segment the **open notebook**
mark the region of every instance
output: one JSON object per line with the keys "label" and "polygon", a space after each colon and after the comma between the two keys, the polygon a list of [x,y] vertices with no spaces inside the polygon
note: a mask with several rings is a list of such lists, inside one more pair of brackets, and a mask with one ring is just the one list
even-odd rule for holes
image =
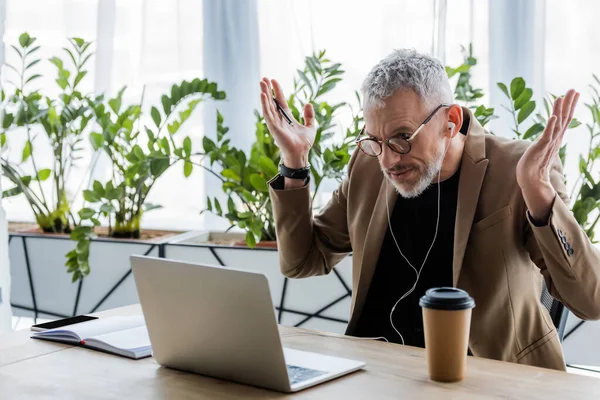
{"label": "open notebook", "polygon": [[151,355],[151,345],[143,316],[131,316],[129,317],[107,317],[40,332],[33,334],[32,338],[78,345],[134,359],[140,359]]}

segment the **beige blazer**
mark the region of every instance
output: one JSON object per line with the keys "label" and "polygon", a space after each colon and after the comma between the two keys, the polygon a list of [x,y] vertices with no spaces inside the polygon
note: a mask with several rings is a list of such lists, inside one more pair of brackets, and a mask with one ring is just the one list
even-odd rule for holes
{"label": "beige blazer", "polygon": [[[562,302],[576,315],[584,319],[600,319],[600,252],[593,246],[567,206],[568,200],[560,161],[556,162],[550,178],[557,193],[549,223],[543,227],[537,227],[530,223],[521,191],[516,181],[516,165],[530,142],[509,139],[487,134],[468,109],[464,109],[468,133],[461,165],[455,231],[453,270],[453,285],[467,291],[475,299],[476,307],[473,311],[469,347],[475,356],[564,370],[565,362],[557,333],[546,308],[540,303],[542,275],[551,294]],[[320,214],[312,217],[309,187],[290,190],[270,189],[276,226],[281,269],[285,276],[297,278],[326,274],[349,253],[353,251],[353,285],[352,310],[347,332],[351,335],[364,304],[377,262],[388,223],[386,215],[386,196],[390,204],[394,204],[396,195],[393,185],[386,185],[377,160],[356,150],[349,165],[348,174]]]}

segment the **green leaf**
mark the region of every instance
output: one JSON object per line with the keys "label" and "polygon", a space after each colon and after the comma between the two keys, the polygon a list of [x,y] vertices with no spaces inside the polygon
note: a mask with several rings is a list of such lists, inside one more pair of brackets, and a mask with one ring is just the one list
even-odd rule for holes
{"label": "green leaf", "polygon": [[86,64],[93,54],[92,52],[92,54],[88,54],[82,61],[80,65],[80,67],[82,67]]}
{"label": "green leaf", "polygon": [[173,84],[171,90],[171,100],[173,104],[177,104],[181,99],[180,88],[175,84]]}
{"label": "green leaf", "polygon": [[210,197],[207,196],[207,207],[206,207],[208,211],[212,211],[212,205]]}
{"label": "green leaf", "polygon": [[180,122],[178,121],[173,121],[172,124],[167,124],[168,132],[172,135],[176,133],[180,127]]}
{"label": "green leaf", "polygon": [[65,89],[68,85],[68,81],[66,79],[62,78],[58,78],[57,80],[56,78],[56,83],[58,84],[61,89],[65,90]]}
{"label": "green leaf", "polygon": [[522,138],[523,140],[527,140],[531,138],[534,138],[545,129],[543,125],[538,123],[537,123],[533,125],[524,133],[524,134]]}
{"label": "green leaf", "polygon": [[21,51],[16,46],[12,45],[11,46],[19,56],[21,58],[23,58],[23,55]]}
{"label": "green leaf", "polygon": [[170,98],[166,95],[162,95],[161,100],[161,101],[165,115],[169,115],[170,111],[171,111],[172,105]]}
{"label": "green leaf", "polygon": [[222,209],[220,204],[217,198],[214,199],[214,204],[217,215],[222,215]]}
{"label": "green leaf", "polygon": [[247,246],[251,248],[254,248],[256,245],[256,240],[253,233],[249,231],[246,234],[246,238],[245,238]]}
{"label": "green leaf", "polygon": [[140,146],[136,144],[133,148],[133,152],[137,158],[138,160],[143,161],[146,159],[146,156],[143,150]]}
{"label": "green leaf", "polygon": [[249,211],[247,212],[242,212],[238,214],[238,217],[241,219],[249,219],[253,217],[254,215],[254,213]]}
{"label": "green leaf", "polygon": [[114,206],[113,205],[109,203],[106,203],[101,205],[100,210],[102,213],[107,214],[107,215],[115,212],[116,211]]}
{"label": "green leaf", "polygon": [[41,46],[37,45],[39,46],[36,46],[27,50],[26,55],[28,55],[32,54],[38,50],[39,50]]}
{"label": "green leaf", "polygon": [[22,47],[26,47],[28,46],[30,41],[30,37],[28,33],[24,32],[26,33],[22,33],[19,37],[19,43],[21,46]]}
{"label": "green leaf", "polygon": [[504,83],[498,82],[497,85],[503,92],[509,99],[510,97],[507,87]]}
{"label": "green leaf", "polygon": [[76,43],[77,47],[81,48],[86,42],[82,38],[74,37],[73,36],[72,40]]}
{"label": "green leaf", "polygon": [[38,173],[37,179],[40,181],[44,181],[49,178],[51,174],[51,170],[49,169],[41,169],[43,170],[39,170]]}
{"label": "green leaf", "polygon": [[510,91],[512,100],[516,100],[521,95],[524,90],[526,86],[524,79],[520,77],[517,77],[512,80],[510,87]]}
{"label": "green leaf", "polygon": [[232,170],[230,169],[226,169],[221,172],[221,174],[222,176],[228,179],[229,179],[233,180],[237,182],[241,182],[241,179],[239,175]]}
{"label": "green leaf", "polygon": [[232,197],[229,197],[228,200],[228,211],[230,214],[234,214],[236,211],[235,205],[233,200]]}
{"label": "green leaf", "polygon": [[185,161],[184,164],[184,175],[186,178],[190,176],[193,170],[193,165],[191,162],[187,161]]}
{"label": "green leaf", "polygon": [[104,141],[104,136],[100,133],[91,133],[90,135],[90,139],[92,146],[94,150],[98,150],[103,147]]}
{"label": "green leaf", "polygon": [[170,146],[169,141],[166,137],[162,137],[159,142],[160,146],[164,149],[166,155],[170,155],[171,154],[171,150]]}
{"label": "green leaf", "polygon": [[22,162],[25,162],[31,155],[32,145],[31,147],[31,143],[28,139],[28,141],[26,141],[22,154]]}
{"label": "green leaf", "polygon": [[151,174],[155,177],[159,177],[163,173],[169,168],[170,164],[169,160],[165,158],[166,159],[153,159],[151,162],[150,166]]}
{"label": "green leaf", "polygon": [[525,88],[527,89],[524,89],[520,96],[515,100],[514,105],[515,110],[519,110],[528,103],[531,98],[533,94],[532,90],[529,88]]}
{"label": "green leaf", "polygon": [[29,63],[26,67],[26,69],[29,69],[37,64],[42,60],[39,59],[37,59]]}
{"label": "green leaf", "polygon": [[86,201],[91,203],[95,203],[99,201],[100,201],[100,199],[96,194],[94,191],[88,190],[84,190],[83,192],[83,196]]}
{"label": "green leaf", "polygon": [[153,106],[151,109],[151,115],[154,122],[157,127],[160,127],[161,119],[162,121],[160,113],[157,108]]}
{"label": "green leaf", "polygon": [[253,187],[258,191],[267,193],[268,191],[268,185],[266,179],[262,176],[258,174],[252,174],[250,177],[250,181]]}
{"label": "green leaf", "polygon": [[[98,181],[97,180],[93,182],[93,188],[94,192],[98,198],[100,198],[105,197],[106,193],[105,189],[102,184]],[[112,184],[112,182],[108,182],[111,184]],[[108,183],[107,186],[108,188]]]}
{"label": "green leaf", "polygon": [[159,204],[145,203],[144,206],[144,211],[146,212],[151,211],[156,209],[160,209],[164,207],[163,206]]}
{"label": "green leaf", "polygon": [[297,70],[297,72],[303,82],[310,91],[312,96],[313,91],[312,86],[310,81],[304,72],[300,70]]}
{"label": "green leaf", "polygon": [[560,148],[559,153],[559,157],[564,168],[566,157],[566,145],[564,145]]}
{"label": "green leaf", "polygon": [[94,209],[88,208],[84,208],[79,211],[79,215],[81,219],[88,219],[92,217],[96,214],[96,211]]}
{"label": "green leaf", "polygon": [[88,71],[80,71],[77,75],[74,81],[73,87],[76,87],[85,76],[86,76],[87,72]]}
{"label": "green leaf", "polygon": [[62,70],[63,68],[63,61],[57,57],[53,57],[48,60],[55,65],[59,70]]}
{"label": "green leaf", "polygon": [[155,142],[156,138],[152,130],[146,127],[145,127],[148,138],[148,140],[150,143]]}
{"label": "green leaf", "polygon": [[596,183],[588,171],[588,164],[582,156],[580,154],[579,164],[579,168],[580,172],[584,175],[587,180],[587,181],[591,183],[591,186],[595,186]]}
{"label": "green leaf", "polygon": [[59,71],[59,78],[61,78],[67,80],[68,80],[71,74],[71,72],[65,69]]}
{"label": "green leaf", "polygon": [[188,137],[186,137],[183,142],[183,148],[186,155],[187,156],[189,157],[191,154],[192,150],[192,146],[191,139]]}
{"label": "green leaf", "polygon": [[3,148],[5,146],[6,142],[6,135],[5,133],[1,133],[0,136],[0,148]]}
{"label": "green leaf", "polygon": [[29,186],[30,182],[31,182],[32,178],[31,176],[23,176],[21,177],[21,181],[25,186]]}
{"label": "green leaf", "polygon": [[535,109],[536,105],[535,101],[529,101],[520,110],[517,118],[518,124],[521,124]]}
{"label": "green leaf", "polygon": [[578,120],[575,118],[573,118],[570,123],[569,125],[569,129],[571,129],[579,127],[582,123]]}
{"label": "green leaf", "polygon": [[277,175],[278,171],[278,169],[274,162],[269,158],[267,156],[261,155],[259,159],[259,164],[262,170],[269,176],[273,176]]}
{"label": "green leaf", "polygon": [[213,140],[206,136],[204,136],[203,139],[203,148],[205,153],[211,152],[212,151],[216,149],[216,145]]}
{"label": "green leaf", "polygon": [[7,114],[9,113],[5,114],[4,115],[2,122],[2,126],[5,130],[9,128],[14,120],[14,115],[12,114]]}
{"label": "green leaf", "polygon": [[39,74],[35,74],[33,75],[26,80],[25,83],[26,84],[32,81],[41,77],[41,75]]}
{"label": "green leaf", "polygon": [[108,101],[109,105],[113,111],[117,114],[119,113],[121,106],[121,104],[122,102],[120,97],[117,97]]}

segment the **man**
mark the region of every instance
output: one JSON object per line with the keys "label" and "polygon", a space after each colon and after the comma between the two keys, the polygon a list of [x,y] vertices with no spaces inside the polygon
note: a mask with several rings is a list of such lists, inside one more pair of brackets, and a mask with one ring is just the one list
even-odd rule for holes
{"label": "man", "polygon": [[263,116],[280,149],[283,162],[279,175],[270,183],[282,272],[289,277],[305,277],[327,273],[349,253],[353,252],[353,302],[347,334],[381,339],[423,347],[422,317],[417,301],[429,287],[455,286],[466,290],[475,299],[468,350],[476,356],[564,370],[565,364],[557,332],[545,307],[539,302],[543,277],[551,294],[582,319],[600,319],[600,252],[595,249],[570,212],[558,152],[580,94],[572,90],[557,100],[545,130],[534,144],[487,134],[469,110],[452,103],[453,96],[443,65],[436,59],[410,51],[396,51],[373,68],[363,84],[365,126],[348,168],[348,175],[321,213],[313,218],[306,167],[308,154],[315,137],[314,111],[309,104],[304,109],[304,124],[287,122],[278,111],[271,95],[273,89],[279,103],[286,108],[285,97],[277,81],[261,81]]}

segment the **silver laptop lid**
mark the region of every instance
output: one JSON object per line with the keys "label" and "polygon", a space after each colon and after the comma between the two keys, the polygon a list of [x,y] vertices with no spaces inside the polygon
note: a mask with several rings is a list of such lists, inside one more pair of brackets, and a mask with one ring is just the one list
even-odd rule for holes
{"label": "silver laptop lid", "polygon": [[282,391],[288,391],[290,387],[280,338],[267,280],[263,274],[221,267],[139,256],[131,256],[131,263],[140,300],[147,325],[155,359],[162,365],[169,367]]}

